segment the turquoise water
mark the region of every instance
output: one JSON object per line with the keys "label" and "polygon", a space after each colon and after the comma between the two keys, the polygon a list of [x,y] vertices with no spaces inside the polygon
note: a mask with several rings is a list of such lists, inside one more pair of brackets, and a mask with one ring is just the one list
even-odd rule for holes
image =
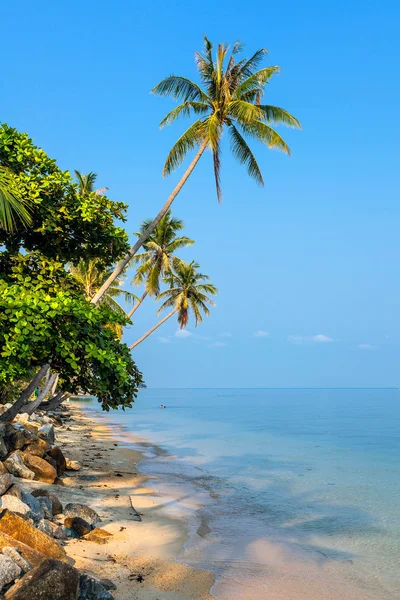
{"label": "turquoise water", "polygon": [[[180,389],[156,390],[146,389],[141,392],[133,409],[110,413],[110,418],[141,437],[160,445],[176,458],[153,455],[142,463],[142,470],[151,474],[162,474],[178,489],[198,493],[198,521],[187,544],[184,559],[187,563],[211,569],[222,577],[215,590],[218,598],[236,598],[227,581],[234,576],[236,582],[254,580],[254,596],[238,593],[237,598],[262,598],[262,587],[268,573],[279,578],[285,562],[311,570],[308,578],[341,574],[341,578],[362,592],[359,597],[386,600],[400,596],[400,390],[338,389]],[[271,553],[270,542],[280,551]],[[204,524],[199,537],[198,523]],[[167,410],[159,409],[160,404],[166,404]]]}

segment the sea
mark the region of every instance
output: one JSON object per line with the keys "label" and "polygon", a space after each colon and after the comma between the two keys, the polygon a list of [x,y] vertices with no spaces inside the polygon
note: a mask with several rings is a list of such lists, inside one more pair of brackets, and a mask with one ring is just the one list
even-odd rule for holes
{"label": "sea", "polygon": [[[185,564],[214,572],[217,579],[211,593],[219,600],[368,600],[394,600],[400,598],[400,389],[142,389],[132,409],[109,412],[107,419],[118,428],[141,438],[145,456],[139,467],[141,471],[154,477],[156,491],[176,500],[166,503],[171,511],[187,510],[189,522],[189,536],[180,558]],[[98,402],[85,403],[86,411],[101,411]]]}

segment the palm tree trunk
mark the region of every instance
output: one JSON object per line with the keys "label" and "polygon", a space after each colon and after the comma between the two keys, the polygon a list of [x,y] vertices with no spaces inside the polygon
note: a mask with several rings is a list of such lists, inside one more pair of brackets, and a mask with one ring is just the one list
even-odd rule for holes
{"label": "palm tree trunk", "polygon": [[178,311],[178,308],[175,308],[175,309],[162,319],[153,327],[145,334],[130,346],[129,349],[131,350],[141,343],[143,341],[157,329],[172,316]]}
{"label": "palm tree trunk", "polygon": [[101,298],[113,282],[122,272],[131,259],[137,252],[157,226],[160,221],[166,213],[174,200],[191,174],[205,150],[207,145],[207,141],[204,141],[200,147],[193,160],[181,179],[168,198],[161,210],[152,222],[130,250],[118,264],[113,272],[91,300],[92,304],[96,304]]}
{"label": "palm tree trunk", "polygon": [[21,394],[17,401],[6,411],[0,416],[0,421],[12,421],[26,402],[27,402],[41,380],[47,372],[50,367],[50,364],[45,364],[39,369],[38,373],[34,376],[29,384]]}
{"label": "palm tree trunk", "polygon": [[68,393],[59,392],[57,395],[52,398],[47,402],[42,404],[40,408],[43,410],[47,411],[51,411],[56,409],[60,404],[71,396],[71,395],[72,394]]}
{"label": "palm tree trunk", "polygon": [[144,292],[144,294],[142,296],[127,315],[130,319],[134,313],[135,313],[138,307],[139,307],[146,297],[148,293],[146,292]]}
{"label": "palm tree trunk", "polygon": [[57,383],[58,378],[58,374],[55,373],[51,375],[42,391],[40,392],[35,400],[26,404],[21,407],[20,412],[23,412],[32,415],[39,406],[46,396],[51,390],[54,384]]}

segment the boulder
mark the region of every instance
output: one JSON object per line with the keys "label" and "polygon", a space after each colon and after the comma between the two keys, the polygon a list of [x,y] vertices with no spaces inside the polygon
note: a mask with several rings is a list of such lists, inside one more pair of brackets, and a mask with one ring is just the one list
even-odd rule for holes
{"label": "boulder", "polygon": [[21,575],[21,569],[10,557],[0,554],[0,591],[7,585],[11,583]]}
{"label": "boulder", "polygon": [[0,474],[0,496],[1,496],[6,493],[12,484],[13,482],[11,475],[7,472],[7,473]]}
{"label": "boulder", "polygon": [[41,439],[37,439],[30,441],[29,445],[25,448],[23,453],[24,455],[28,454],[37,456],[41,458],[44,456],[49,449],[49,445],[45,440]]}
{"label": "boulder", "polygon": [[15,475],[15,476],[31,480],[35,478],[35,473],[26,466],[19,451],[15,451],[3,462],[10,474]]}
{"label": "boulder", "polygon": [[113,597],[109,591],[103,585],[99,580],[95,579],[84,573],[80,575],[79,591],[78,600],[113,600]]}
{"label": "boulder", "polygon": [[63,510],[62,504],[57,496],[53,493],[44,488],[40,488],[33,491],[32,495],[37,498],[42,497],[46,497],[50,499],[52,503],[52,512],[53,516],[60,514],[62,514]]}
{"label": "boulder", "polygon": [[18,450],[22,448],[26,443],[26,439],[24,435],[23,430],[13,426],[11,424],[7,424],[5,437],[5,441],[7,446],[10,450]]}
{"label": "boulder", "polygon": [[64,540],[68,539],[68,538],[70,531],[63,525],[59,525],[59,524],[48,521],[48,523],[50,526],[52,530],[52,535],[55,539]]}
{"label": "boulder", "polygon": [[37,522],[42,519],[43,519],[45,515],[44,510],[41,504],[38,499],[33,496],[32,494],[22,491],[22,498],[21,498],[23,502],[28,505],[31,511],[31,515],[34,521]]}
{"label": "boulder", "polygon": [[5,441],[3,437],[0,437],[0,459],[4,459],[7,455],[8,453],[8,449],[6,445]]}
{"label": "boulder", "polygon": [[53,483],[57,477],[57,473],[56,469],[43,459],[37,456],[27,454],[23,456],[24,464],[35,474],[35,479],[41,481],[49,483]]}
{"label": "boulder", "polygon": [[44,514],[44,518],[49,520],[53,518],[52,506],[52,502],[50,498],[44,497],[38,497],[37,500],[40,504],[43,510]]}
{"label": "boulder", "polygon": [[84,536],[84,539],[90,541],[94,542],[98,544],[106,544],[109,540],[110,537],[112,537],[112,534],[101,528],[95,528],[89,533]]}
{"label": "boulder", "polygon": [[4,533],[8,535],[43,554],[47,557],[58,559],[65,562],[67,559],[64,549],[60,547],[54,539],[35,528],[35,527],[17,515],[6,509],[0,512],[0,532]]}
{"label": "boulder", "polygon": [[56,470],[57,473],[57,464],[55,460],[50,456],[48,455],[46,455],[42,458],[49,464]]}
{"label": "boulder", "polygon": [[5,593],[5,600],[76,600],[78,596],[80,577],[79,571],[71,566],[53,559],[47,559],[42,564],[35,568],[25,575],[13,586]]}
{"label": "boulder", "polygon": [[37,529],[50,537],[53,537],[53,528],[50,521],[46,519],[42,519],[36,524]]}
{"label": "boulder", "polygon": [[37,436],[39,428],[40,428],[40,423],[28,422],[26,423],[25,424],[25,429],[27,430],[32,434]]}
{"label": "boulder", "polygon": [[18,484],[14,484],[12,485],[7,490],[7,495],[13,496],[21,500],[23,500],[22,496],[23,492],[23,491],[20,485]]}
{"label": "boulder", "polygon": [[65,506],[64,511],[64,515],[67,517],[79,517],[84,520],[91,525],[101,521],[99,515],[92,509],[86,505],[77,503],[70,503]]}
{"label": "boulder", "polygon": [[63,453],[59,447],[54,447],[49,450],[47,454],[56,462],[56,466],[58,475],[60,475],[65,472],[66,468],[67,468],[66,461],[66,460]]}
{"label": "boulder", "polygon": [[79,536],[77,537],[82,537],[89,533],[92,529],[91,525],[83,519],[79,517],[67,517],[64,521],[64,525],[69,529],[75,532]]}
{"label": "boulder", "polygon": [[19,553],[30,563],[35,566],[41,564],[46,558],[43,554],[37,551],[8,535],[4,533],[0,532],[0,550],[6,547],[12,547],[18,550]]}
{"label": "boulder", "polygon": [[16,421],[17,421],[24,424],[25,423],[30,420],[30,415],[27,413],[20,413],[16,415],[15,420]]}
{"label": "boulder", "polygon": [[0,509],[7,509],[22,516],[29,517],[31,516],[31,512],[30,507],[21,500],[16,497],[11,495],[5,494],[0,499]]}
{"label": "boulder", "polygon": [[74,460],[69,460],[71,459],[66,458],[66,470],[78,471],[81,470],[81,466],[79,462]]}
{"label": "boulder", "polygon": [[48,424],[43,425],[39,428],[38,433],[39,437],[44,438],[51,443],[54,443],[55,439],[55,433],[53,424],[48,423]]}
{"label": "boulder", "polygon": [[17,549],[11,546],[4,546],[1,551],[3,555],[7,556],[13,560],[20,568],[23,573],[28,572],[34,566],[22,556]]}

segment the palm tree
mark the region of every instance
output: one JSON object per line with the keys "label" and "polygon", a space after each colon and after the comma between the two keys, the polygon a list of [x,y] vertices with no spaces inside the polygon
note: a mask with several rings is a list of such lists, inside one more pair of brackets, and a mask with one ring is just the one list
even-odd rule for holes
{"label": "palm tree", "polygon": [[[187,237],[176,237],[177,232],[183,229],[183,221],[175,218],[171,216],[171,211],[168,211],[160,221],[155,229],[144,244],[144,252],[133,257],[133,261],[141,264],[137,270],[136,274],[131,284],[140,285],[145,282],[145,291],[139,300],[128,314],[129,318],[133,315],[146,297],[147,295],[154,296],[160,293],[160,280],[171,268],[172,259],[175,258],[174,253],[179,249],[194,244],[194,241]],[[151,221],[147,220],[141,224],[140,231],[136,234],[139,238],[143,232],[147,229]]]}
{"label": "palm tree", "polygon": [[31,223],[31,216],[25,202],[20,199],[11,172],[6,168],[0,165],[0,228],[1,228],[10,233],[14,231],[18,222],[25,227]]}
{"label": "palm tree", "polygon": [[165,322],[175,314],[178,313],[178,323],[181,329],[187,326],[189,318],[189,311],[191,310],[195,319],[196,327],[203,319],[202,312],[208,317],[210,313],[208,305],[215,306],[214,302],[207,294],[217,295],[217,288],[213,285],[207,282],[210,278],[203,274],[197,272],[199,265],[193,261],[188,264],[181,260],[173,259],[173,267],[164,278],[170,289],[168,289],[158,295],[157,299],[166,299],[161,306],[157,313],[158,314],[167,307],[173,307],[173,310],[169,313],[145,334],[130,346],[130,350],[134,348],[138,345]]}
{"label": "palm tree", "polygon": [[110,188],[105,187],[95,190],[94,187],[97,178],[97,174],[93,172],[90,172],[86,175],[77,170],[74,170],[77,179],[79,192],[82,196],[93,192],[96,194],[102,194]]}
{"label": "palm tree", "polygon": [[[74,278],[82,288],[86,298],[89,300],[93,295],[95,291],[104,281],[109,275],[112,270],[112,267],[104,269],[96,259],[87,260],[81,259],[79,263],[75,266],[70,263],[69,270]],[[101,303],[109,308],[113,311],[126,317],[128,316],[125,310],[115,298],[124,297],[125,301],[131,304],[138,299],[136,295],[126,290],[122,289],[123,281],[123,277],[119,276],[114,282],[113,286],[109,287],[106,294],[101,298]],[[111,328],[115,333],[121,340],[123,328],[120,324],[113,324]]]}
{"label": "palm tree", "polygon": [[172,75],[164,79],[153,89],[153,93],[163,96],[171,96],[182,103],[168,113],[161,123],[161,127],[172,123],[177,117],[195,115],[199,117],[180,137],[171,150],[164,166],[163,174],[167,175],[180,165],[190,150],[196,150],[195,156],[179,182],[158,214],[93,298],[91,302],[96,303],[143,244],[165,214],[189,177],[205,150],[209,148],[213,154],[214,172],[218,198],[221,198],[220,175],[221,153],[221,142],[223,131],[228,128],[232,152],[239,162],[246,166],[249,175],[262,185],[263,180],[259,166],[245,139],[246,136],[264,143],[270,148],[274,148],[290,154],[289,147],[272,125],[279,123],[300,129],[300,122],[284,109],[262,103],[264,90],[269,81],[280,69],[276,66],[259,69],[261,62],[267,51],[263,49],[258,50],[251,58],[237,61],[236,57],[241,49],[240,43],[235,43],[228,59],[229,49],[225,44],[218,45],[215,59],[212,52],[213,47],[210,41],[205,37],[204,54],[195,53],[196,62],[202,86],[184,77]]}

